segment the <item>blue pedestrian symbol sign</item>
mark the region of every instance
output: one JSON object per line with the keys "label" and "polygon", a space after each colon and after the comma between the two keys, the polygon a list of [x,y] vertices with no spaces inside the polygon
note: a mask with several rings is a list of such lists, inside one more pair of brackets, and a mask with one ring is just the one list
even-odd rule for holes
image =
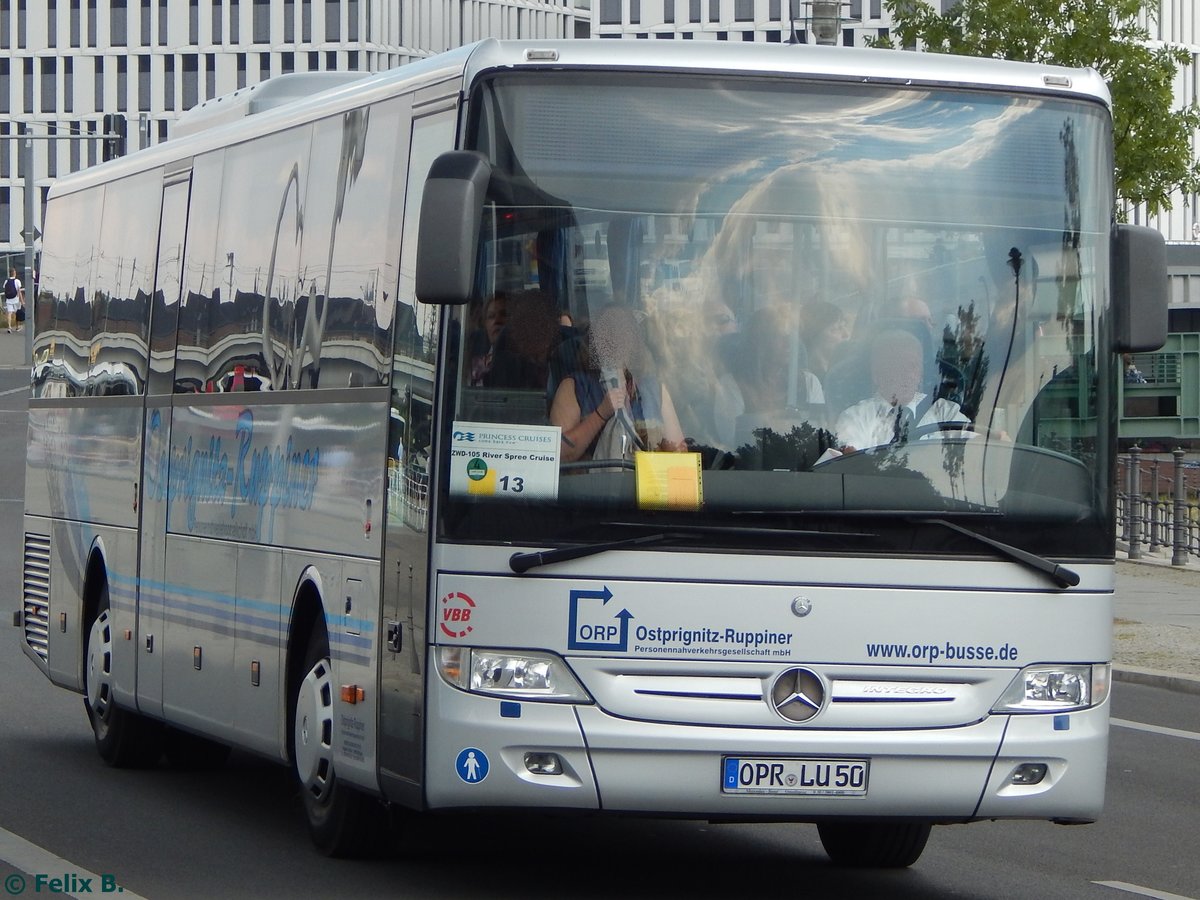
{"label": "blue pedestrian symbol sign", "polygon": [[487,776],[490,766],[487,756],[477,748],[465,748],[459,753],[455,763],[456,770],[461,780],[469,784],[482,782]]}

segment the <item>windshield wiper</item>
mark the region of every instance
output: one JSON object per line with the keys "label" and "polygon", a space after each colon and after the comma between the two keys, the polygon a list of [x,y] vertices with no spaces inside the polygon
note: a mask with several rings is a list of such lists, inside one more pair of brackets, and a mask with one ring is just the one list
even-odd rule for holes
{"label": "windshield wiper", "polygon": [[633,538],[572,546],[552,548],[547,550],[513,554],[510,558],[509,564],[512,571],[521,574],[533,568],[548,564],[591,556],[612,550],[624,549],[661,542],[678,534],[671,532],[659,532]]}
{"label": "windshield wiper", "polygon": [[1060,589],[1079,585],[1080,577],[1075,571],[1009,544],[993,539],[943,519],[929,518],[910,520],[918,524],[936,524],[989,546],[1004,556],[1029,568],[1047,575]]}

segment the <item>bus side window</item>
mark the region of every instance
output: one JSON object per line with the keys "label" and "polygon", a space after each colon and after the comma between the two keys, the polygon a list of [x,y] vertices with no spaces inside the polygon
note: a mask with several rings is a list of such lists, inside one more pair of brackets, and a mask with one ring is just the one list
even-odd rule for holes
{"label": "bus side window", "polygon": [[94,247],[98,237],[104,188],[93,188],[56,198],[47,207],[46,230],[56,239],[49,246],[58,251],[55,256],[43,251],[40,295],[29,327],[34,327],[34,396],[61,397],[76,396],[82,393],[86,383],[88,330],[81,327],[81,323],[90,323],[90,262],[95,258]]}
{"label": "bus side window", "polygon": [[174,385],[174,393],[192,393],[203,392],[208,381],[207,348],[211,313],[210,307],[219,303],[221,288],[216,282],[216,244],[225,151],[219,150],[195,158],[193,175],[177,326]]}
{"label": "bus side window", "polygon": [[154,285],[155,230],[137,227],[140,218],[157,221],[162,187],[161,174],[157,169],[109,185],[106,191],[100,238],[100,251],[95,271],[91,361],[87,392],[94,395],[134,395],[144,393],[148,368],[150,297]]}
{"label": "bus side window", "polygon": [[342,388],[385,384],[390,370],[387,353],[392,343],[396,306],[394,289],[399,236],[396,180],[404,170],[391,164],[398,144],[402,101],[394,100],[317,122],[313,135],[305,210],[305,243],[294,329],[281,339],[291,340],[296,349],[286,378],[292,387]]}

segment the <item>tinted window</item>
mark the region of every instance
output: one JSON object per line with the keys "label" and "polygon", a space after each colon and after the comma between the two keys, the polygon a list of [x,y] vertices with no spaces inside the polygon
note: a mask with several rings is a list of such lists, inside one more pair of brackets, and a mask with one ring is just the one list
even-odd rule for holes
{"label": "tinted window", "polygon": [[156,237],[161,191],[161,171],[156,170],[109,184],[106,189],[98,252],[93,263],[94,284],[92,293],[90,362],[87,393],[97,395],[141,394],[144,390],[147,364],[147,338],[150,294],[153,284]]}
{"label": "tinted window", "polygon": [[150,350],[150,393],[169,392],[174,364],[184,246],[187,220],[187,209],[190,181],[181,181],[164,189],[151,323]]}
{"label": "tinted window", "polygon": [[[65,198],[64,228],[70,228],[73,233],[61,246],[62,277],[54,291],[54,310],[47,322],[49,328],[47,352],[41,359],[49,364],[48,381],[59,386],[48,390],[54,396],[76,396],[83,392],[88,376],[94,297],[92,285],[104,196],[104,188],[96,188]],[[47,229],[52,226],[48,218]]]}
{"label": "tinted window", "polygon": [[213,388],[208,379],[208,351],[211,328],[211,307],[220,303],[221,291],[216,281],[226,276],[225,270],[216,266],[216,238],[221,196],[223,150],[199,158],[194,162],[192,199],[189,210],[188,227],[180,305],[175,385],[175,392],[198,392]]}
{"label": "tinted window", "polygon": [[[1105,402],[1112,355],[1103,353],[1112,172],[1105,109],[1055,98],[872,85],[807,85],[608,74],[602,79],[563,73],[555,79],[515,73],[483,86],[465,146],[482,150],[493,162],[480,249],[480,299],[506,298],[503,321],[476,303],[451,310],[448,353],[445,533],[457,538],[551,542],[590,517],[598,540],[618,521],[669,529],[668,506],[685,522],[701,521],[747,547],[834,548],[834,532],[870,552],[943,552],[945,528],[915,529],[912,515],[959,516],[992,536],[1041,553],[1105,555],[1112,547],[1107,450],[1112,432]],[[477,485],[466,467],[481,434],[500,445],[514,435],[529,448],[558,447],[529,478]],[[541,328],[543,298],[529,297],[532,284],[572,317],[558,334]],[[644,490],[653,472],[677,481],[652,499]],[[474,475],[497,472],[480,457]]]}
{"label": "tinted window", "polygon": [[99,211],[103,196],[103,188],[57,198],[47,206],[37,306],[34,317],[34,350],[33,397],[74,396],[82,392],[86,377],[85,324],[91,327],[87,301],[88,263],[96,229],[83,226],[85,222],[99,223]]}
{"label": "tinted window", "polygon": [[389,515],[402,518],[406,525],[422,531],[427,527],[429,456],[432,439],[433,378],[439,319],[436,307],[416,303],[414,292],[417,224],[426,177],[433,159],[440,153],[453,147],[455,118],[450,110],[418,119],[412,124],[399,289],[399,301],[395,306],[396,328],[389,435]]}
{"label": "tinted window", "polygon": [[285,387],[296,327],[296,299],[300,290],[300,256],[303,237],[301,207],[311,130],[303,127],[234,147],[226,151],[220,217],[214,257],[210,264],[216,281],[202,344],[206,352],[205,389],[222,391],[280,389]]}
{"label": "tinted window", "polygon": [[401,100],[322,121],[316,127],[305,206],[304,280],[296,311],[296,326],[288,337],[296,349],[292,386],[315,387],[342,387],[386,383],[399,249],[399,223],[403,169],[396,165]]}

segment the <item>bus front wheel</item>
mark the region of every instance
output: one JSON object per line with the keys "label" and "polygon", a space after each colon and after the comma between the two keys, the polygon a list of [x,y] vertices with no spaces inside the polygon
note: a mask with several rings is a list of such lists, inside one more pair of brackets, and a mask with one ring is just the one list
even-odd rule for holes
{"label": "bus front wheel", "polygon": [[337,857],[352,857],[372,855],[382,850],[388,830],[387,810],[381,803],[337,779],[334,763],[334,686],[330,662],[328,639],[323,624],[318,624],[309,641],[303,669],[304,673],[293,698],[294,720],[293,747],[293,764],[300,787],[311,838],[318,849],[326,855]]}
{"label": "bus front wheel", "polygon": [[159,723],[117,705],[114,698],[114,640],[108,588],[106,583],[101,590],[97,613],[88,632],[84,664],[84,703],[93,731],[98,752],[104,761],[114,767],[146,767],[155,765],[161,756],[163,747],[163,731]]}
{"label": "bus front wheel", "polygon": [[905,868],[915,863],[923,851],[931,831],[931,824],[925,823],[827,822],[818,825],[819,836],[824,849],[834,864],[854,868]]}

